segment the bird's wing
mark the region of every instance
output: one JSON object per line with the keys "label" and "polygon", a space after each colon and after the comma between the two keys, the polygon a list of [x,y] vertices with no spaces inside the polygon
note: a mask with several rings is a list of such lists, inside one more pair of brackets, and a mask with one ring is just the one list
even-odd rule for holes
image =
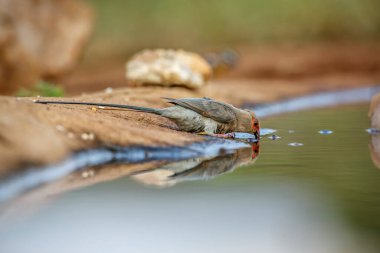
{"label": "bird's wing", "polygon": [[209,98],[183,98],[179,99],[165,98],[168,102],[191,110],[196,112],[205,117],[210,118],[218,122],[223,123],[230,123],[236,119],[236,115],[232,106],[224,103],[213,100]]}
{"label": "bird's wing", "polygon": [[216,157],[208,160],[203,161],[199,164],[189,169],[184,171],[178,172],[169,177],[174,178],[194,179],[198,180],[203,179],[210,179],[234,169],[236,162],[236,158],[234,154],[228,154],[220,157]]}

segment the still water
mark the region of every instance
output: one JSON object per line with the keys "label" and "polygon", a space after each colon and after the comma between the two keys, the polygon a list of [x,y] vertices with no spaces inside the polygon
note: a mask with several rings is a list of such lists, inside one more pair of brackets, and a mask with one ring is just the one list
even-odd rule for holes
{"label": "still water", "polygon": [[365,131],[370,125],[367,115],[368,105],[362,104],[286,114],[263,119],[262,127],[277,129],[276,137],[266,136],[258,144],[216,157],[201,158],[168,164],[161,164],[157,169],[68,191],[61,194],[47,194],[42,198],[37,194],[24,203],[22,212],[16,204],[17,214],[9,216],[7,210],[0,214],[0,252],[212,252],[332,252],[380,252],[380,169],[375,166],[370,156],[377,157],[377,149],[369,146],[377,140]]}

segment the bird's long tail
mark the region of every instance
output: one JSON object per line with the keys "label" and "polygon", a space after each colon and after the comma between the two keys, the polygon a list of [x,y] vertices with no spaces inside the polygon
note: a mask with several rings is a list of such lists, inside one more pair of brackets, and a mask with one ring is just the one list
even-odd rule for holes
{"label": "bird's long tail", "polygon": [[40,100],[36,100],[35,103],[46,104],[59,104],[78,105],[98,106],[114,108],[119,108],[132,110],[150,113],[161,115],[161,110],[152,108],[136,106],[129,105],[113,104],[105,103],[85,102],[79,102],[71,101],[73,102],[67,101],[58,101]]}

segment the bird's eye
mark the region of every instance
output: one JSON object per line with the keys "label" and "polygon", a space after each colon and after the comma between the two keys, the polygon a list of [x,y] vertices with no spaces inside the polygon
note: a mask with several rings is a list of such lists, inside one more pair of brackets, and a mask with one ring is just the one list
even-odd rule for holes
{"label": "bird's eye", "polygon": [[258,126],[258,123],[256,122],[255,121],[254,126]]}

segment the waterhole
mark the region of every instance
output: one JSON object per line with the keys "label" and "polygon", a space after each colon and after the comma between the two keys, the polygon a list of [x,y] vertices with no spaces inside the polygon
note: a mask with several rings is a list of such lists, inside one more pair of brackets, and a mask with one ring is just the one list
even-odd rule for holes
{"label": "waterhole", "polygon": [[[0,210],[0,252],[77,252],[81,251],[94,252],[304,252],[378,252],[380,231],[380,170],[376,165],[380,153],[377,133],[370,134],[365,131],[370,125],[367,115],[368,103],[290,113],[263,119],[261,126],[277,130],[275,135],[282,138],[262,138],[259,143],[245,144],[232,150],[218,150],[217,154],[165,162],[152,160],[143,166],[138,163],[131,167],[121,164],[112,164],[100,167],[92,167],[73,174],[66,178],[40,187],[9,202]],[[288,145],[292,143],[302,143],[302,145]]]}

